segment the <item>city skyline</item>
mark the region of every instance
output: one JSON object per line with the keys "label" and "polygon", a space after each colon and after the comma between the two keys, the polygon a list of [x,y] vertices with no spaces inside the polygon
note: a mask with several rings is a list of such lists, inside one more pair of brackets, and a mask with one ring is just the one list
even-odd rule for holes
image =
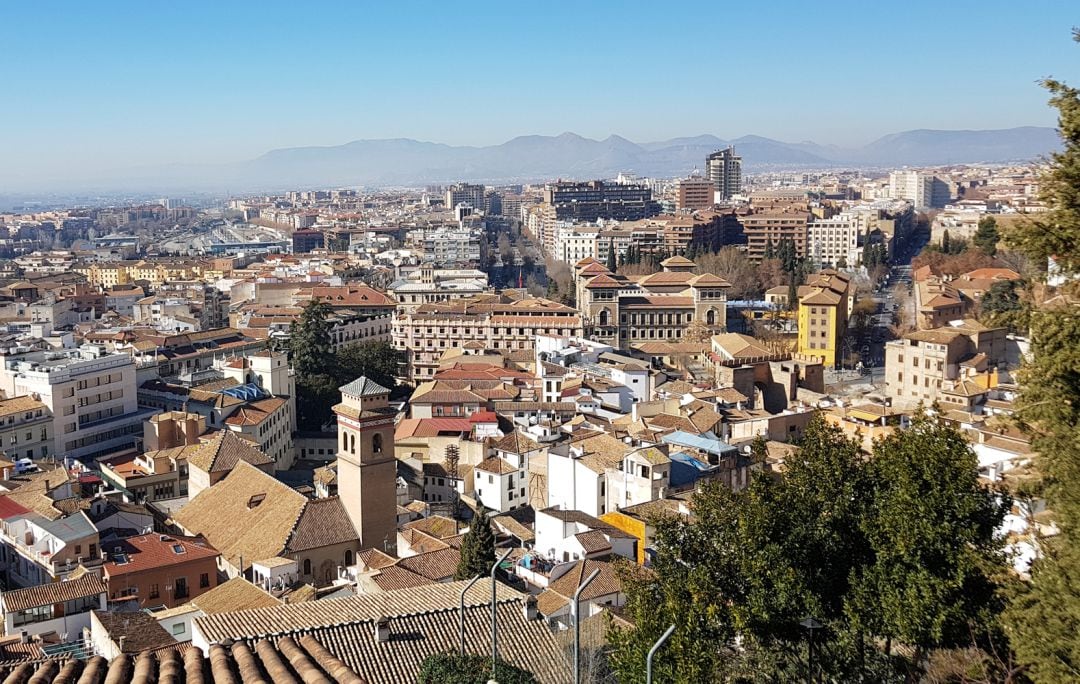
{"label": "city skyline", "polygon": [[[8,37],[11,59],[4,77],[11,99],[0,115],[0,137],[8,163],[0,172],[0,182],[36,182],[153,165],[236,163],[278,148],[339,145],[355,140],[410,138],[454,145],[491,146],[524,134],[553,135],[568,131],[600,140],[614,133],[632,140],[659,140],[710,133],[729,140],[747,134],[827,145],[858,146],[885,134],[914,129],[983,129],[1054,125],[1040,77],[1076,78],[1053,67],[1069,62],[1068,12],[1050,2],[1020,16],[962,7],[933,7],[934,21],[912,29],[870,6],[824,16],[785,2],[765,8],[718,8],[701,4],[679,5],[657,21],[643,4],[619,9],[546,4],[542,15],[483,4],[449,18],[434,4],[405,10],[325,4],[298,15],[288,4],[237,4],[223,8],[200,6],[178,8],[122,4],[92,10],[73,3],[54,13],[19,5],[0,10],[6,25],[21,28]],[[1001,35],[1009,35],[1010,57],[978,65]],[[928,3],[911,6],[914,16],[932,10]]]}

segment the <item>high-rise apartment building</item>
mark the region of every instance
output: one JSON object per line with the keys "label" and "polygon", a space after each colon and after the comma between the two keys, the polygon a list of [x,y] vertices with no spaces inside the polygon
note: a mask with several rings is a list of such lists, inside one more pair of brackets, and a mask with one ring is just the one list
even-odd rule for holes
{"label": "high-rise apartment building", "polygon": [[717,151],[709,155],[706,159],[706,178],[713,183],[714,189],[724,201],[741,191],[742,160],[740,155],[736,155],[733,146],[726,149]]}
{"label": "high-rise apartment building", "polygon": [[451,186],[446,190],[445,197],[445,208],[452,211],[458,204],[464,204],[472,207],[477,211],[482,211],[486,209],[485,196],[485,186],[476,184],[459,183]]}
{"label": "high-rise apartment building", "polygon": [[916,208],[943,207],[950,201],[951,191],[948,184],[931,174],[926,174],[913,171],[894,171],[889,174],[889,198],[911,201]]}

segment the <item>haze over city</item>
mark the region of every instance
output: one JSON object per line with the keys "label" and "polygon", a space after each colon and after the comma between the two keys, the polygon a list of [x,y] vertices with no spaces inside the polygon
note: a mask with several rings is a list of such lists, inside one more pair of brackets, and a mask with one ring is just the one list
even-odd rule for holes
{"label": "haze over city", "polygon": [[360,139],[405,138],[455,145],[495,145],[524,134],[556,135],[568,131],[599,140],[615,134],[640,143],[708,133],[727,140],[750,134],[786,141],[856,147],[888,134],[914,129],[986,129],[1053,125],[1037,80],[1050,74],[1066,78],[1077,73],[1068,40],[1053,28],[1068,24],[1068,3],[1034,2],[1018,13],[1011,3],[907,3],[900,12],[873,4],[839,3],[825,11],[799,2],[639,4],[547,3],[539,7],[476,2],[449,14],[442,3],[393,4],[319,3],[300,9],[289,2],[91,4],[66,1],[43,11],[28,3],[4,3],[0,22],[9,28],[0,74],[10,98],[0,113],[1,183],[41,190],[105,177],[138,178],[140,166],[243,163],[276,148],[341,144]]}

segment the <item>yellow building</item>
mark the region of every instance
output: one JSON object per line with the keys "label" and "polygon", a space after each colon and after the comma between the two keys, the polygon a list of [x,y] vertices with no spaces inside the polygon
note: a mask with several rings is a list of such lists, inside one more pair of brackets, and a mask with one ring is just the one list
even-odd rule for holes
{"label": "yellow building", "polygon": [[122,262],[112,262],[110,263],[93,263],[73,268],[72,270],[85,276],[90,286],[98,287],[111,288],[131,282],[126,265]]}
{"label": "yellow building", "polygon": [[809,277],[809,284],[799,287],[798,330],[798,353],[821,359],[825,367],[836,367],[841,363],[843,356],[843,344],[851,305],[849,279],[833,271],[824,271]]}
{"label": "yellow building", "polygon": [[624,532],[631,534],[637,539],[637,563],[645,566],[647,558],[647,550],[654,546],[656,530],[653,523],[661,516],[680,516],[685,517],[691,515],[688,501],[683,498],[665,498],[629,506],[600,516],[601,520]]}

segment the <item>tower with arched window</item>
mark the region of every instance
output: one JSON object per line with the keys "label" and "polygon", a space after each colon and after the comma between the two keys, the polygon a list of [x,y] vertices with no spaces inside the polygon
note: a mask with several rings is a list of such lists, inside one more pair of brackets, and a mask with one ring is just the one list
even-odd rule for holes
{"label": "tower with arched window", "polygon": [[389,390],[362,375],[352,382],[339,388],[343,400],[333,408],[337,416],[338,493],[348,515],[360,537],[362,547],[392,552],[396,541],[396,463],[394,453],[394,423],[395,411],[389,404]]}

